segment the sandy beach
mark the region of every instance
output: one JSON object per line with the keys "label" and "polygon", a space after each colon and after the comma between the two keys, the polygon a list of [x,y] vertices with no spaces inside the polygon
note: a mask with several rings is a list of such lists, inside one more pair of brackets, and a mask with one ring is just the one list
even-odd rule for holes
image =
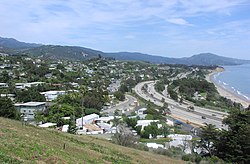
{"label": "sandy beach", "polygon": [[219,68],[213,71],[209,74],[206,76],[206,80],[209,82],[214,83],[214,84],[216,87],[220,95],[229,99],[230,99],[235,102],[240,103],[242,104],[244,108],[247,108],[250,104],[250,102],[246,100],[232,92],[224,88],[213,81],[213,75],[220,72],[223,72],[223,69],[221,68]]}

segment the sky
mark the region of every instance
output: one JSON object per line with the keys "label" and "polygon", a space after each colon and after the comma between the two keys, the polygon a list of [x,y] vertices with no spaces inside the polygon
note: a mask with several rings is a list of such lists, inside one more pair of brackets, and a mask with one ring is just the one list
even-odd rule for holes
{"label": "sky", "polygon": [[81,46],[95,49],[106,52],[118,52],[122,51],[137,52],[169,57],[187,57],[196,54],[208,52],[229,57],[235,57],[243,59],[250,59],[250,0],[1,0],[0,5],[0,37],[14,38],[21,41],[35,43],[64,45]]}

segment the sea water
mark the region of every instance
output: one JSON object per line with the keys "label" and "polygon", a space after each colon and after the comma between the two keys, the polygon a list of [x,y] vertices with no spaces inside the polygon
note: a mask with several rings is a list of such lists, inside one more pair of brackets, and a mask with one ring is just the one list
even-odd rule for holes
{"label": "sea water", "polygon": [[250,64],[246,64],[248,65],[227,66],[223,66],[223,67],[225,70],[226,71],[215,74],[213,78],[215,82],[224,88],[238,96],[239,96],[246,100],[250,101]]}

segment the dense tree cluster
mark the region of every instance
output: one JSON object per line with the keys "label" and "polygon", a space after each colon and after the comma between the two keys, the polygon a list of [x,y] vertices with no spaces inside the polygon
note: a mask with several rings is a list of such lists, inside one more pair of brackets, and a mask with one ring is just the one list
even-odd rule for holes
{"label": "dense tree cluster", "polygon": [[207,152],[209,156],[216,156],[228,162],[230,162],[241,163],[246,164],[250,162],[250,137],[249,139],[250,133],[250,112],[249,110],[243,111],[237,110],[233,110],[227,118],[223,120],[223,123],[227,125],[228,126],[228,130],[219,130],[214,127],[216,126],[211,125],[207,125],[206,127],[202,129],[200,147],[204,148]]}
{"label": "dense tree cluster", "polygon": [[0,117],[2,117],[14,119],[18,119],[20,118],[20,114],[15,108],[13,103],[9,98],[5,97],[0,97]]}

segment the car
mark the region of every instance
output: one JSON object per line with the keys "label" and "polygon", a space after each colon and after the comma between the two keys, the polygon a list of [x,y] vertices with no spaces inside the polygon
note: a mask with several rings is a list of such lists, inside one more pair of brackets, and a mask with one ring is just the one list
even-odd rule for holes
{"label": "car", "polygon": [[202,119],[206,119],[206,117],[205,116],[201,116]]}

